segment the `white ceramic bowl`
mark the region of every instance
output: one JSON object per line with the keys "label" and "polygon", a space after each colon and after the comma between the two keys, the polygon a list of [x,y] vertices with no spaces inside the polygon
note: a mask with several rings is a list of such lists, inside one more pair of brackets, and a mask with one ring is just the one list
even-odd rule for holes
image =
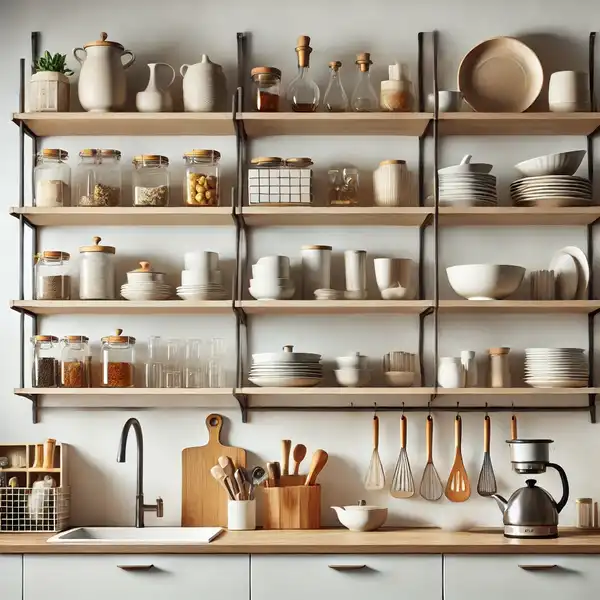
{"label": "white ceramic bowl", "polygon": [[250,282],[249,292],[252,297],[258,300],[284,300],[291,299],[295,292],[295,288],[292,282],[290,280],[290,285],[284,287],[276,283],[267,281],[259,281],[252,279]]}
{"label": "white ceramic bowl", "polygon": [[526,271],[523,267],[514,265],[471,264],[451,266],[446,269],[449,282],[452,288],[459,296],[471,300],[498,300],[506,298],[516,291],[523,279]]}
{"label": "white ceramic bowl", "polygon": [[[448,90],[438,90],[438,112],[460,112],[463,104],[463,96],[460,91]],[[426,110],[429,112],[433,112],[435,108],[435,94],[431,93],[427,95]]]}
{"label": "white ceramic bowl", "polygon": [[352,531],[373,531],[382,527],[387,519],[389,509],[375,506],[364,506],[354,505],[341,507],[334,506],[330,507],[335,510],[340,523],[348,529]]}
{"label": "white ceramic bowl", "polygon": [[371,376],[371,370],[347,369],[339,369],[334,371],[337,381],[341,386],[348,387],[361,387],[369,383]]}
{"label": "white ceramic bowl", "polygon": [[339,369],[366,369],[368,364],[368,357],[356,352],[347,356],[337,357],[336,362]]}
{"label": "white ceramic bowl", "polygon": [[585,150],[572,151],[552,154],[538,157],[523,161],[515,165],[515,168],[526,177],[554,175],[573,175],[577,170],[586,154]]}
{"label": "white ceramic bowl", "polygon": [[412,371],[388,371],[383,373],[387,384],[391,387],[412,387],[414,383],[415,375]]}

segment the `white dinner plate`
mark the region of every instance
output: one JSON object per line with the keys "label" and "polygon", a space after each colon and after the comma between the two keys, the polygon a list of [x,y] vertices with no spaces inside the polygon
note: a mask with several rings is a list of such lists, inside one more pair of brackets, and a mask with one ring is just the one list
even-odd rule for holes
{"label": "white dinner plate", "polygon": [[576,260],[569,254],[560,251],[555,254],[550,263],[549,269],[554,271],[556,280],[556,288],[559,300],[572,300],[576,298],[579,284],[579,269]]}

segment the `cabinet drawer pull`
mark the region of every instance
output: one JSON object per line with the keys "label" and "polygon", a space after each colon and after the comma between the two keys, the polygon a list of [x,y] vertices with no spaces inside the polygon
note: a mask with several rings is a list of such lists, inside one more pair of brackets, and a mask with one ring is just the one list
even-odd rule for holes
{"label": "cabinet drawer pull", "polygon": [[554,565],[524,565],[520,564],[517,566],[521,569],[528,571],[544,571],[553,570],[558,568],[558,565],[552,564]]}
{"label": "cabinet drawer pull", "polygon": [[356,571],[361,570],[366,568],[366,564],[361,564],[363,565],[328,565],[329,568],[338,571]]}
{"label": "cabinet drawer pull", "polygon": [[155,565],[151,564],[148,564],[144,565],[117,565],[118,568],[123,570],[126,571],[133,571],[131,572],[140,571],[148,571],[153,569]]}

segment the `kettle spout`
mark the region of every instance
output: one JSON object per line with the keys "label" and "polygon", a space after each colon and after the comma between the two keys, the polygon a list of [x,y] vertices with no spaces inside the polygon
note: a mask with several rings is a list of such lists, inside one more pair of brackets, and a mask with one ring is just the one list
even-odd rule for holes
{"label": "kettle spout", "polygon": [[502,513],[504,513],[507,507],[508,503],[506,499],[500,495],[498,494],[492,494],[491,497],[494,498],[498,506]]}
{"label": "kettle spout", "polygon": [[340,512],[345,512],[345,509],[341,507],[335,506],[331,506],[332,509],[336,511],[336,514],[340,515]]}

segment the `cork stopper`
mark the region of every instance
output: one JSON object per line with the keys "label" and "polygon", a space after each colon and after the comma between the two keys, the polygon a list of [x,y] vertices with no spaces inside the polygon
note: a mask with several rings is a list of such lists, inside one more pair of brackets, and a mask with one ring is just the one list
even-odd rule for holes
{"label": "cork stopper", "polygon": [[312,48],[310,46],[310,37],[302,35],[298,39],[297,44],[296,51],[298,58],[298,67],[308,67],[310,54],[312,52]]}
{"label": "cork stopper", "polygon": [[371,64],[373,64],[370,58],[370,53],[361,53],[357,55],[356,62],[357,66],[358,65],[361,72],[368,72]]}
{"label": "cork stopper", "polygon": [[329,68],[332,70],[337,72],[342,65],[342,62],[340,61],[331,61],[333,62],[329,62]]}

